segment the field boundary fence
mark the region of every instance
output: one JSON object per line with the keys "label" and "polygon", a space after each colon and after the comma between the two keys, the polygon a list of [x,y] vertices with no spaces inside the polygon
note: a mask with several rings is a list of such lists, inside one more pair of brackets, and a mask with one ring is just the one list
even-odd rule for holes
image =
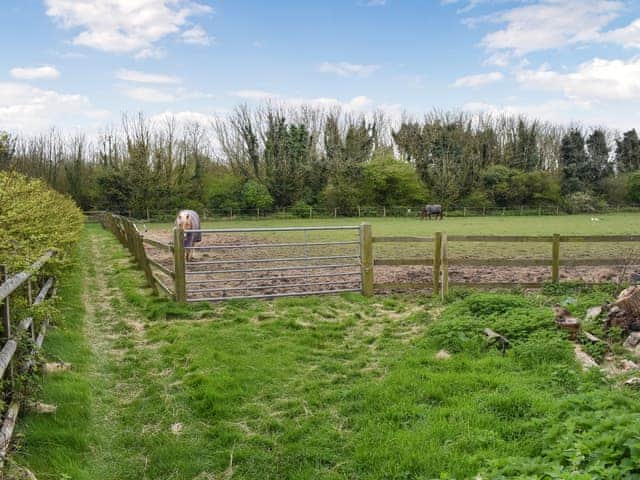
{"label": "field boundary fence", "polygon": [[[640,243],[640,235],[448,235],[445,231],[426,236],[376,236],[370,223],[355,226],[247,228],[186,230],[174,228],[171,243],[164,243],[144,236],[131,219],[107,213],[101,221],[131,252],[155,293],[161,290],[178,301],[213,301],[244,298],[264,298],[358,291],[371,296],[376,290],[403,289],[423,289],[445,296],[451,286],[465,286],[479,288],[540,288],[546,283],[560,283],[560,267],[627,267],[632,259],[619,256],[579,258],[562,257],[562,245],[572,243]],[[541,258],[464,258],[450,255],[451,245],[466,242],[481,244],[521,243],[549,245],[548,256]],[[487,267],[492,269],[546,267],[549,273],[548,280],[535,282],[450,281],[450,267]],[[192,263],[186,261],[186,251],[237,251],[246,252],[258,248],[267,250],[279,248],[335,247],[339,245],[354,246],[353,252],[346,255],[341,254],[251,258],[247,255],[228,259],[208,259]],[[286,234],[292,232],[305,233],[304,241],[293,242],[280,239],[274,242],[246,243],[220,240],[220,244],[184,247],[182,240],[185,234],[217,235],[221,239],[228,234]],[[415,282],[375,282],[375,272],[378,267],[431,266],[431,281]],[[385,258],[374,255],[374,244],[432,244],[431,251],[423,256]],[[352,240],[325,239],[319,242],[307,240],[306,235],[310,232],[332,233],[338,231],[354,233]],[[161,263],[148,255],[147,248],[170,252],[170,265]],[[312,288],[299,292],[283,291],[277,282],[283,281],[291,287],[303,284]],[[276,289],[274,293],[254,293],[266,289]],[[312,280],[323,277],[330,279],[330,283]],[[209,276],[206,280],[193,279],[199,275]],[[193,297],[194,293],[215,295]],[[479,246],[481,250],[494,251],[488,247]],[[296,274],[289,277],[285,274],[292,271]],[[342,276],[350,278],[341,284]],[[261,272],[261,276],[251,276],[257,272]],[[318,260],[323,260],[319,264],[310,263]],[[260,285],[249,284],[258,280]],[[235,282],[236,286],[226,285]]]}
{"label": "field boundary fence", "polygon": [[[200,211],[202,220],[231,221],[236,220],[299,219],[360,218],[415,218],[420,217],[420,204],[411,206],[359,206],[348,208],[331,208],[307,206],[302,207],[276,208],[234,208],[204,209]],[[616,213],[640,213],[640,205],[613,206],[586,211],[574,212],[555,205],[545,206],[520,206],[510,207],[454,206],[445,208],[445,217],[488,217],[511,216],[552,216],[578,214],[590,214],[595,216]],[[140,222],[173,222],[178,210],[150,210],[143,212],[121,212],[122,216],[135,219]],[[84,212],[86,223],[99,223],[105,211],[94,210]]]}
{"label": "field boundary fence", "polygon": [[3,393],[6,406],[0,430],[0,469],[4,464],[21,407],[21,394],[16,390],[18,383],[18,376],[30,372],[35,364],[36,354],[42,347],[51,318],[46,315],[40,322],[30,316],[22,318],[16,323],[12,309],[12,299],[18,295],[26,297],[27,306],[35,307],[43,303],[47,298],[55,295],[55,279],[51,277],[43,277],[40,272],[47,262],[55,255],[55,251],[48,251],[26,269],[16,273],[9,272],[6,266],[0,265],[0,305],[2,316],[3,336],[4,344],[0,352],[0,376],[5,386]]}

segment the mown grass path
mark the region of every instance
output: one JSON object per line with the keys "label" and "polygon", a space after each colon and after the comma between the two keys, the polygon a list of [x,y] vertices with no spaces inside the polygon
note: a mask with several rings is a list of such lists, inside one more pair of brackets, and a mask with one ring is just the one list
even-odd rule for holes
{"label": "mown grass path", "polygon": [[343,408],[361,400],[350,396],[353,386],[364,379],[376,381],[384,375],[387,357],[398,355],[423,329],[428,318],[423,308],[394,301],[366,300],[359,296],[286,299],[276,302],[240,302],[181,310],[149,296],[141,273],[135,270],[127,252],[106,232],[96,227],[89,227],[78,252],[77,265],[60,283],[61,322],[48,339],[46,357],[74,363],[73,371],[47,376],[41,398],[60,407],[56,415],[28,415],[20,429],[26,435],[15,455],[16,462],[30,466],[39,478],[120,479],[297,478],[344,478],[353,451],[351,422]]}
{"label": "mown grass path", "polygon": [[[573,311],[581,318],[588,307],[604,303],[612,291],[557,288],[550,296],[456,292],[445,307],[422,295],[362,297],[358,294],[183,306],[151,296],[128,254],[107,231],[88,226],[77,254],[77,266],[60,279],[60,314],[45,344],[46,359],[72,362],[72,371],[46,376],[38,400],[58,405],[57,414],[39,415],[29,412],[19,426],[20,439],[12,460],[33,470],[40,480],[82,479],[119,480],[162,479],[392,479],[473,478],[484,472],[483,478],[541,478],[540,472],[554,472],[554,478],[633,478],[626,473],[639,473],[637,427],[640,423],[640,393],[621,388],[618,379],[607,379],[596,369],[584,374],[574,360],[572,346],[555,327],[549,306],[570,296]],[[505,354],[484,345],[481,329],[488,326],[508,336],[515,345]],[[435,355],[443,347],[453,355],[445,361]]]}

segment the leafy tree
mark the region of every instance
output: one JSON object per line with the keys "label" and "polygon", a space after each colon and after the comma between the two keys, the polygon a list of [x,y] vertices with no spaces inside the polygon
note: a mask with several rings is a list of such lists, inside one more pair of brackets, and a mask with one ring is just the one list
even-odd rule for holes
{"label": "leafy tree", "polygon": [[288,125],[284,117],[271,114],[268,119],[268,126],[265,138],[264,162],[266,171],[266,183],[276,205],[285,206],[291,205],[302,196],[304,189],[304,181],[306,168],[309,164],[310,150],[310,134],[304,125]]}
{"label": "leafy tree", "polygon": [[269,209],[273,206],[274,200],[265,186],[255,180],[250,180],[245,183],[242,192],[245,206],[249,208]]}
{"label": "leafy tree", "polygon": [[622,139],[616,139],[616,163],[620,172],[630,172],[640,169],[640,140],[636,130],[632,128],[632,130],[625,132]]}
{"label": "leafy tree", "polygon": [[206,176],[204,180],[206,187],[205,198],[206,196],[206,205],[213,210],[234,208],[232,209],[240,209],[243,205],[243,199],[242,195],[243,191],[244,179],[236,174],[223,170]]}
{"label": "leafy tree", "polygon": [[589,136],[586,142],[589,160],[589,180],[595,184],[600,188],[600,183],[605,178],[613,174],[613,166],[609,159],[610,149],[607,143],[604,131],[600,129],[595,129]]}
{"label": "leafy tree", "polygon": [[562,139],[560,151],[560,159],[563,177],[562,188],[563,193],[570,193],[582,191],[589,185],[590,175],[590,167],[588,158],[585,149],[584,138],[579,130],[574,129],[567,133]]}
{"label": "leafy tree", "polygon": [[636,171],[629,175],[627,182],[627,194],[630,201],[636,205],[640,204],[640,171]]}
{"label": "leafy tree", "polygon": [[409,206],[421,204],[426,201],[428,194],[418,177],[413,167],[405,162],[397,160],[389,153],[375,158],[364,167],[363,197],[366,204],[373,205],[404,205]]}

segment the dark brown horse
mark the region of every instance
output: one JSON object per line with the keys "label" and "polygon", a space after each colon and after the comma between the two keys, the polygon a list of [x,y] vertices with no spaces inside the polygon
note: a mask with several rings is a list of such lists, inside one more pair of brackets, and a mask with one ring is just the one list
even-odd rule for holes
{"label": "dark brown horse", "polygon": [[439,204],[433,204],[431,205],[427,205],[422,207],[420,212],[420,216],[421,220],[427,219],[431,220],[433,215],[436,219],[443,220],[443,207]]}

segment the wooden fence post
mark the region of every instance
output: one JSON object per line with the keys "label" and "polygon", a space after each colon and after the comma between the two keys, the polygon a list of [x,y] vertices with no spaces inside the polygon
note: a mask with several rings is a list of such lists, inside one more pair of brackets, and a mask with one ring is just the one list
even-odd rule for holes
{"label": "wooden fence post", "polygon": [[433,288],[433,294],[435,295],[440,292],[440,283],[441,261],[442,234],[443,233],[437,231],[434,236],[433,266],[432,272]]}
{"label": "wooden fence post", "polygon": [[448,249],[447,234],[443,232],[442,237],[441,253],[442,283],[441,293],[443,301],[448,294],[449,285],[448,268]]}
{"label": "wooden fence post", "polygon": [[560,253],[560,234],[553,234],[552,253],[552,283],[559,283],[559,275]]}
{"label": "wooden fence post", "polygon": [[373,251],[372,242],[372,229],[370,224],[366,223],[362,223],[360,227],[360,244],[361,266],[361,271],[362,293],[365,296],[372,296],[374,289]]}
{"label": "wooden fence post", "polygon": [[[2,309],[3,331],[5,339],[7,340],[11,338],[10,306],[10,295],[4,299],[2,305]],[[9,276],[8,274],[8,270],[6,265],[0,265],[0,285],[7,280]]]}
{"label": "wooden fence post", "polygon": [[148,283],[153,292],[154,295],[158,295],[158,290],[148,259],[144,245],[143,240],[143,236],[138,232],[135,238],[139,255],[139,262],[141,268],[145,274]]}
{"label": "wooden fence post", "polygon": [[175,278],[174,282],[175,294],[175,300],[179,302],[186,302],[186,281],[185,277],[186,270],[185,261],[184,238],[184,230],[180,227],[176,227],[174,230],[173,241],[174,245],[174,266]]}

